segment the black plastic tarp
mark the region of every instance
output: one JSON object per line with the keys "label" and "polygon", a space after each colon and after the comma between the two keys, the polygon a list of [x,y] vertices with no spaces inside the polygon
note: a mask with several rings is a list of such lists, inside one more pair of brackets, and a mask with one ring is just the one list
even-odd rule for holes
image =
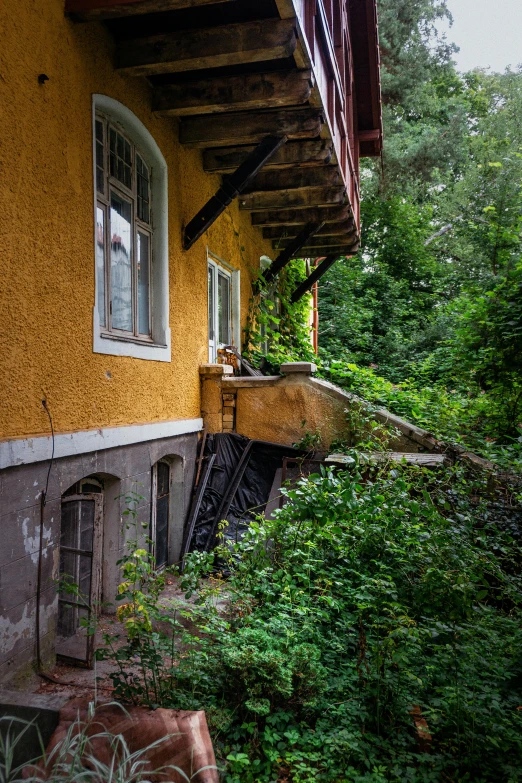
{"label": "black plastic tarp", "polygon": [[263,512],[268,501],[276,472],[281,467],[284,456],[295,456],[300,453],[294,448],[267,442],[250,440],[246,437],[231,433],[221,434],[207,436],[203,458],[207,469],[203,469],[199,486],[195,490],[191,516],[188,521],[184,554],[189,551],[208,551],[215,548],[219,522],[226,519],[228,524],[224,532],[225,539],[231,541],[239,539],[255,517]]}

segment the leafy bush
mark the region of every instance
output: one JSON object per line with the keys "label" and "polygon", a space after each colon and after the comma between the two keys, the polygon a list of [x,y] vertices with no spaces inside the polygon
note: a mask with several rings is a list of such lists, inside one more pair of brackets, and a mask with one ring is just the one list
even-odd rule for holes
{"label": "leafy bush", "polygon": [[[180,607],[143,596],[155,630],[130,638],[114,681],[136,700],[172,707],[207,709],[216,749],[226,767],[226,783],[268,783],[286,777],[296,783],[472,781],[522,781],[522,617],[520,606],[522,595],[520,534],[505,525],[496,508],[501,498],[487,496],[486,478],[465,474],[461,468],[429,472],[399,464],[376,468],[357,464],[348,472],[316,474],[286,492],[289,501],[274,519],[258,519],[228,554],[222,547],[220,557],[227,557],[231,576],[225,586],[218,581],[202,582],[193,607],[184,604],[193,626],[191,631],[173,624]],[[428,749],[420,745],[410,713],[416,705],[427,720],[433,738]],[[199,568],[207,574],[208,563],[192,562],[185,585],[190,597]],[[141,678],[161,679],[161,687],[146,694]],[[155,654],[155,676],[135,664],[152,660]],[[220,611],[217,598],[226,588],[227,612]]]}
{"label": "leafy bush", "polygon": [[[357,365],[338,361],[322,364],[322,371],[331,381],[361,397],[373,405],[381,406],[430,432],[443,441],[459,444],[499,464],[502,468],[522,473],[522,422],[512,414],[508,421],[506,413],[506,399],[497,387],[488,392],[480,389],[476,384],[468,389],[460,387],[450,388],[443,384],[424,384],[412,379],[395,384],[378,375],[372,368],[362,368]],[[518,406],[522,403],[522,388],[512,393],[518,397]]]}

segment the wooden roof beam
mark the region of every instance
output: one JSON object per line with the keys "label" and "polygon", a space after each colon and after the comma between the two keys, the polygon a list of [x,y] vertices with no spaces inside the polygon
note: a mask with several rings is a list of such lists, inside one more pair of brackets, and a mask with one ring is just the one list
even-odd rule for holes
{"label": "wooden roof beam", "polygon": [[318,248],[314,246],[303,246],[298,253],[293,256],[293,258],[311,258],[324,257],[326,252],[329,255],[345,256],[354,255],[359,249],[360,245],[359,241],[356,241],[351,244],[343,244],[326,248]]}
{"label": "wooden roof beam", "polygon": [[[325,223],[322,229],[318,230],[316,237],[331,236],[336,237],[345,236],[353,230],[355,226],[353,218],[349,218],[341,222],[329,223]],[[279,240],[291,238],[297,235],[303,226],[301,224],[297,225],[284,225],[267,227],[263,228],[263,238],[271,240]]]}
{"label": "wooden roof beam", "polygon": [[223,2],[228,2],[232,0],[65,0],[65,12],[70,15],[76,21],[84,22],[95,21],[176,10],[208,5]]}
{"label": "wooden roof beam", "polygon": [[340,205],[347,203],[346,191],[344,187],[313,187],[301,190],[263,191],[243,195],[239,201],[240,209],[255,211],[297,209],[321,206]]}
{"label": "wooden roof beam", "polygon": [[180,142],[188,146],[199,148],[221,146],[229,146],[233,143],[256,144],[267,135],[286,136],[290,139],[311,138],[319,137],[323,124],[323,116],[321,112],[314,109],[285,110],[219,114],[214,116],[210,122],[207,115],[200,115],[193,117],[182,118],[180,125]]}
{"label": "wooden roof beam", "polygon": [[[274,168],[291,168],[310,167],[329,164],[333,156],[333,142],[327,138],[318,140],[289,142],[276,153],[267,165],[265,171]],[[251,151],[252,147],[227,147],[223,148],[207,149],[203,152],[203,166],[205,171],[209,173],[225,173],[235,170]]]}
{"label": "wooden roof beam", "polygon": [[[307,248],[314,248],[316,255],[330,253],[329,247],[350,246],[357,238],[357,232],[354,227],[351,231],[342,236],[322,237],[315,235],[313,241],[307,242]],[[272,242],[274,250],[286,249],[291,246],[295,239],[287,239]]]}
{"label": "wooden roof beam", "polygon": [[180,72],[234,65],[240,65],[291,57],[296,49],[296,40],[295,20],[266,19],[257,21],[199,29],[183,30],[128,40],[118,41],[116,49],[116,68],[122,72],[138,76]]}
{"label": "wooden roof beam", "polygon": [[259,191],[274,191],[311,188],[320,186],[329,187],[343,186],[343,182],[339,168],[335,165],[330,166],[299,169],[288,169],[264,171],[251,180],[244,192],[249,193]]}
{"label": "wooden roof beam", "polygon": [[310,208],[270,210],[254,212],[251,217],[253,226],[290,226],[301,225],[305,222],[318,222],[333,223],[342,221],[352,218],[352,212],[349,204],[342,206],[333,206],[321,208],[312,207]]}
{"label": "wooden roof beam", "polygon": [[160,116],[185,116],[273,108],[306,104],[310,97],[313,83],[311,70],[299,70],[255,74],[246,74],[205,79],[156,87],[153,96],[153,111]]}

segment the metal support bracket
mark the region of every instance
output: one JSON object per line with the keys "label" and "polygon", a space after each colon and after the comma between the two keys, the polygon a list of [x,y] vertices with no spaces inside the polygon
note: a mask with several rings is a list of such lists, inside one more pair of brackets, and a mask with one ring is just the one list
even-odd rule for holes
{"label": "metal support bracket", "polygon": [[324,222],[314,222],[308,223],[298,235],[279,255],[268,269],[264,275],[265,284],[271,282],[278,273],[288,264],[291,259],[295,257],[298,252],[324,225]]}
{"label": "metal support bracket", "polygon": [[307,279],[302,282],[294,291],[291,297],[291,302],[295,303],[301,299],[304,294],[310,291],[313,286],[333,265],[341,256],[338,254],[332,254],[334,255],[327,256],[314,270]]}
{"label": "metal support bracket", "polygon": [[222,184],[216,193],[204,206],[185,228],[183,238],[183,249],[188,250],[216,220],[222,214],[226,208],[246,187],[267,162],[287,141],[287,137],[270,135],[264,138],[232,175],[223,175]]}

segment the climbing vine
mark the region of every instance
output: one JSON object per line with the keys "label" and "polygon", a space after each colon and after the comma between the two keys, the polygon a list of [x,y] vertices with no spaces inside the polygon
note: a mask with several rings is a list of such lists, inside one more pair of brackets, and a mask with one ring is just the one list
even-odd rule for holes
{"label": "climbing vine", "polygon": [[280,273],[275,281],[267,283],[261,270],[253,283],[253,294],[250,300],[246,326],[244,333],[243,355],[259,367],[270,372],[276,372],[281,364],[288,361],[312,361],[316,359],[310,339],[309,317],[310,309],[310,296],[305,296],[295,303],[290,302],[294,290],[307,276],[306,262],[302,260],[292,260]]}

